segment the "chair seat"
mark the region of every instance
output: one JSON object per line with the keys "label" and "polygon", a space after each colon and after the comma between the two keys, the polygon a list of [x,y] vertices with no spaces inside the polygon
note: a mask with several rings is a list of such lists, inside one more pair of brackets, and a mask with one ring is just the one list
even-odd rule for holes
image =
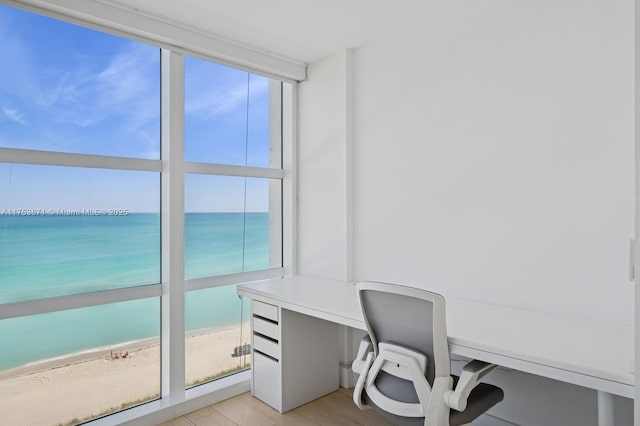
{"label": "chair seat", "polygon": [[[459,425],[471,422],[477,418],[499,402],[503,400],[504,394],[502,389],[487,383],[479,383],[472,391],[467,401],[467,407],[462,413],[455,410],[450,410],[450,425]],[[454,382],[457,382],[457,377],[454,375]]]}
{"label": "chair seat", "polygon": [[[450,425],[455,426],[465,424],[473,421],[493,406],[504,399],[504,395],[503,390],[491,384],[481,383],[474,388],[467,400],[467,408],[461,412],[454,410],[450,410]],[[400,401],[413,403],[418,401],[413,384],[409,381],[401,379],[385,373],[381,372],[376,381],[377,388],[386,395]],[[377,406],[367,397],[366,392],[363,392],[363,398],[365,402],[391,422],[400,425],[409,425],[422,426],[424,423],[424,417],[408,417],[398,416],[391,414]],[[454,382],[454,390],[458,380],[458,376],[452,375]]]}

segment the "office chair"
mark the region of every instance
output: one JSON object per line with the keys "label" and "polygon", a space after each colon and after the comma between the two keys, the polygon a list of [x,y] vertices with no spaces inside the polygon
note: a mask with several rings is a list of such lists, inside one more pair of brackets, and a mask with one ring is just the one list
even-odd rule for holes
{"label": "office chair", "polygon": [[392,423],[431,426],[459,425],[468,424],[504,398],[501,388],[478,382],[496,366],[475,360],[466,364],[459,378],[451,375],[446,326],[445,299],[441,295],[416,288],[376,282],[361,282],[357,284],[359,298],[368,333],[361,341],[357,356],[353,363],[353,371],[359,375],[353,394],[354,403],[361,409],[373,408],[389,419]]}

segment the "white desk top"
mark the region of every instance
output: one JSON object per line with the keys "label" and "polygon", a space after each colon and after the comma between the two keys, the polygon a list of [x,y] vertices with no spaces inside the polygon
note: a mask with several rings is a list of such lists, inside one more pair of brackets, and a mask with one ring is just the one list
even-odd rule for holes
{"label": "white desk top", "polygon": [[[457,299],[447,298],[447,328],[451,353],[457,355],[486,361],[510,368],[631,398],[634,396],[633,354],[633,327],[542,313]],[[305,314],[363,330],[365,326],[357,297],[356,288],[352,283],[302,276],[273,279],[238,286],[238,294]]]}

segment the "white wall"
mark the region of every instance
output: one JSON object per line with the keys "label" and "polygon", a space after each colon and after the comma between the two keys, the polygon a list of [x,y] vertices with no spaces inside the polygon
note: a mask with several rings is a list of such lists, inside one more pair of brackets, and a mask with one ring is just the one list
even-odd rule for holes
{"label": "white wall", "polygon": [[447,295],[595,319],[631,324],[633,319],[633,288],[628,279],[629,240],[633,235],[634,156],[633,135],[633,1],[577,0],[530,2],[482,1],[483,6],[459,16],[465,27],[420,28],[356,50],[354,60],[356,151],[355,188],[356,278],[399,282],[434,289]]}
{"label": "white wall", "polygon": [[[429,23],[355,50],[353,64],[355,151],[354,243],[356,279],[389,281],[433,289],[445,294],[529,309],[626,324],[633,324],[633,287],[628,281],[628,240],[633,234],[634,151],[633,142],[633,2],[614,0],[511,2],[485,0],[449,10],[440,17],[432,2],[424,6]],[[345,191],[344,84],[350,80],[345,76],[344,56],[339,53],[309,67],[309,79],[300,88],[300,272],[340,279],[346,265]],[[518,372],[498,371],[492,380],[507,390],[506,399],[492,413],[517,424],[536,425],[560,424],[595,425],[595,392]],[[618,424],[631,424],[631,402],[622,398],[616,400]]]}

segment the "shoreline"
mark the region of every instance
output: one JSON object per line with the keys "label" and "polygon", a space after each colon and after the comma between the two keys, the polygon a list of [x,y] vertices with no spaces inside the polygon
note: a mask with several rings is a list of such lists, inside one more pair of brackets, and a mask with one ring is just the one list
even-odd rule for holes
{"label": "shoreline", "polygon": [[[74,424],[106,413],[119,411],[128,404],[136,405],[146,400],[155,399],[160,392],[160,378],[161,362],[159,338],[139,340],[41,361],[6,370],[0,371],[0,410],[2,422],[7,424],[34,425],[45,425]],[[189,331],[185,341],[186,370],[185,375],[185,388],[191,387],[191,383],[248,365],[251,361],[250,355],[235,358],[231,356],[234,347],[240,345],[240,332],[246,343],[250,343],[249,322],[239,325]],[[126,353],[126,357],[111,357],[111,350]]]}
{"label": "shoreline", "polygon": [[150,347],[159,344],[159,338],[144,338],[146,339],[135,340],[127,342],[80,351],[52,358],[48,358],[31,362],[7,369],[0,370],[0,380],[20,375],[39,373],[40,372],[63,367],[83,362],[99,359],[103,359],[110,354],[111,351],[118,350],[136,350]]}
{"label": "shoreline", "polygon": [[[59,368],[86,361],[108,357],[112,351],[134,351],[158,345],[160,344],[160,337],[149,337],[140,339],[117,343],[112,345],[107,345],[71,353],[55,357],[38,360],[6,369],[0,371],[0,380],[15,376],[36,373],[52,369]],[[223,331],[238,328],[238,325],[226,325],[224,326],[198,329],[189,331],[184,334],[187,339],[194,337]]]}

